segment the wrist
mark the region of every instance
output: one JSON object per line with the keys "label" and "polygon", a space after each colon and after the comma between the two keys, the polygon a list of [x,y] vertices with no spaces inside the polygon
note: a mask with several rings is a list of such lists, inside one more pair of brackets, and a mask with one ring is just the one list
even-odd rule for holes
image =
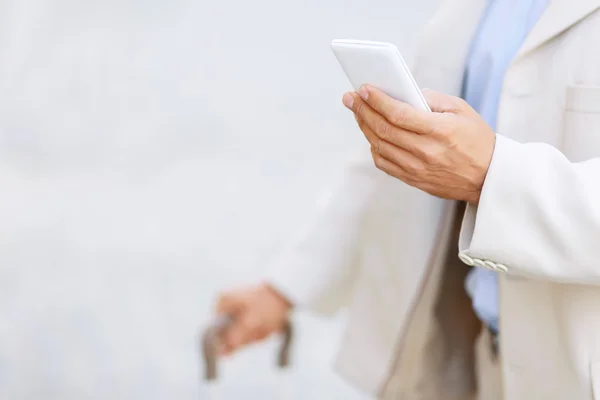
{"label": "wrist", "polygon": [[478,205],[483,188],[492,159],[496,140],[495,134],[492,131],[489,136],[490,140],[486,141],[486,147],[478,154],[482,155],[476,160],[475,167],[474,177],[472,180],[472,189],[467,194],[465,201],[476,206]]}

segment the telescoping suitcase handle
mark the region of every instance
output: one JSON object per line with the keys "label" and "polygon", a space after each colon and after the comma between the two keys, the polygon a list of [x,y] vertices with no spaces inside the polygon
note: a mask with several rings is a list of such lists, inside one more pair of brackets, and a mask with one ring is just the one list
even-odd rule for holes
{"label": "telescoping suitcase handle", "polygon": [[[218,369],[218,353],[220,345],[220,338],[223,333],[234,321],[230,316],[218,316],[204,331],[201,338],[201,346],[202,356],[204,363],[204,379],[210,391],[210,400],[219,398],[217,391]],[[290,355],[293,336],[293,327],[289,319],[284,326],[282,333],[282,338],[277,355],[277,367],[281,370],[285,369],[290,366]],[[290,398],[289,393],[282,393],[282,398]]]}

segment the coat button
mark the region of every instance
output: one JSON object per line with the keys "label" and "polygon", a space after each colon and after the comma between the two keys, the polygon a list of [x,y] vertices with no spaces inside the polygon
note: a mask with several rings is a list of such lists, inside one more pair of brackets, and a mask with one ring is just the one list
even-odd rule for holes
{"label": "coat button", "polygon": [[501,264],[496,264],[496,269],[503,272],[508,272],[508,268],[505,265]]}
{"label": "coat button", "polygon": [[458,258],[464,263],[469,266],[473,266],[474,265],[474,261],[472,258],[467,255],[463,253],[459,253]]}
{"label": "coat button", "polygon": [[497,264],[491,261],[487,260],[485,260],[484,263],[486,267],[487,268],[491,270],[497,270]]}

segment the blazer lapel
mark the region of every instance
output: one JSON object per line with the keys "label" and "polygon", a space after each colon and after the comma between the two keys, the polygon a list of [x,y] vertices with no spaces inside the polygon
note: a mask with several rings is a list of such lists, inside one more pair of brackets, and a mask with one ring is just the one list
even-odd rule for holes
{"label": "blazer lapel", "polygon": [[432,20],[428,24],[420,43],[419,50],[416,55],[413,67],[416,80],[420,85],[450,94],[460,96],[466,60],[470,49],[470,45],[488,0],[445,0]]}
{"label": "blazer lapel", "polygon": [[514,61],[528,54],[577,23],[593,12],[600,8],[600,0],[552,0],[547,8],[525,41]]}

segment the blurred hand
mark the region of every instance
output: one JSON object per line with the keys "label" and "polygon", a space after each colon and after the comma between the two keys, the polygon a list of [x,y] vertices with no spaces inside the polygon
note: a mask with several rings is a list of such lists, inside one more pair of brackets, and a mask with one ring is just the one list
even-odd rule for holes
{"label": "blurred hand", "polygon": [[371,145],[373,159],[378,168],[412,186],[431,194],[442,198],[467,201],[474,204],[478,203],[480,195],[495,146],[495,134],[482,118],[462,99],[431,91],[423,91],[432,112],[422,111],[394,99],[373,87],[367,85],[362,87],[358,93],[346,93],[342,102],[353,111],[360,127]]}
{"label": "blurred hand", "polygon": [[217,300],[216,312],[221,315],[228,315],[233,318],[233,322],[223,334],[221,354],[226,355],[231,353],[246,345],[262,340],[274,333],[280,332],[284,327],[292,304],[274,288],[266,283],[253,286],[238,288],[221,294]]}

